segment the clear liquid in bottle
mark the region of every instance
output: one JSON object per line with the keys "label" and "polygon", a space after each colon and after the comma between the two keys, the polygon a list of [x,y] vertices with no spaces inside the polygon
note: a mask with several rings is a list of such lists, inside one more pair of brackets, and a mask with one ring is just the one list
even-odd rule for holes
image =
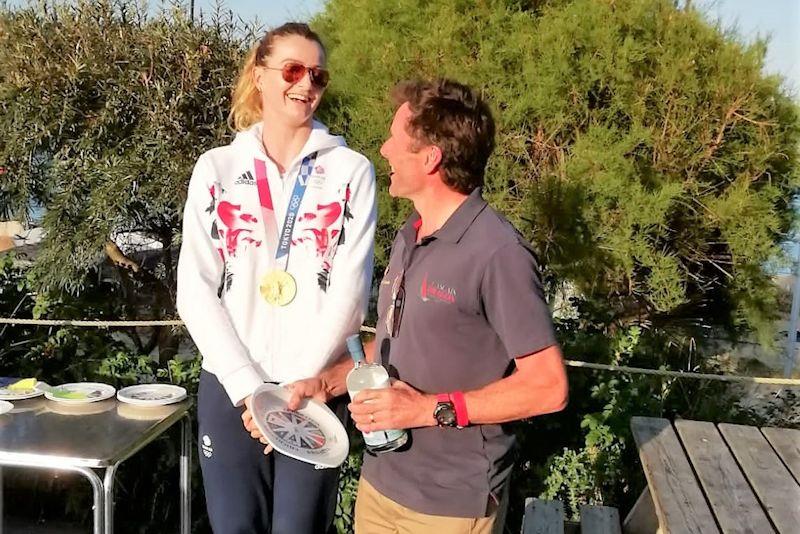
{"label": "clear liquid in bottle", "polygon": [[[346,379],[346,384],[351,400],[359,392],[365,389],[378,389],[390,387],[390,380],[386,369],[380,364],[367,362],[360,336],[356,334],[347,338],[347,344],[348,350],[354,362],[354,367],[349,373]],[[363,433],[365,444],[369,451],[375,453],[389,452],[402,446],[406,443],[408,436],[405,430],[385,430]]]}

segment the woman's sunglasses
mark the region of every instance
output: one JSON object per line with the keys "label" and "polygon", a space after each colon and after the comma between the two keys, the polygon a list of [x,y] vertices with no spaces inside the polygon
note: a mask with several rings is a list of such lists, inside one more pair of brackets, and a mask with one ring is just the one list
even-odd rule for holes
{"label": "woman's sunglasses", "polygon": [[311,83],[322,90],[326,87],[329,81],[329,72],[325,69],[318,67],[308,67],[299,63],[290,62],[285,64],[281,68],[269,67],[263,67],[270,70],[277,70],[281,71],[282,79],[288,83],[298,83],[305,75],[308,71]]}

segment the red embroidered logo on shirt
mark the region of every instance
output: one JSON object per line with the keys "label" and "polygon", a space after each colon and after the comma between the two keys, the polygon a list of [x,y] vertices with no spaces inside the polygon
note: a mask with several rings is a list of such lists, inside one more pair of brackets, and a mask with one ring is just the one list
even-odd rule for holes
{"label": "red embroidered logo on shirt", "polygon": [[319,165],[317,165],[314,169],[314,173],[320,175],[321,175],[325,174],[325,170],[323,166]]}
{"label": "red embroidered logo on shirt", "polygon": [[428,280],[428,274],[426,273],[423,278],[420,295],[422,300],[425,302],[432,301],[438,301],[452,304],[455,303],[456,297],[456,291],[453,289],[444,285],[444,284]]}

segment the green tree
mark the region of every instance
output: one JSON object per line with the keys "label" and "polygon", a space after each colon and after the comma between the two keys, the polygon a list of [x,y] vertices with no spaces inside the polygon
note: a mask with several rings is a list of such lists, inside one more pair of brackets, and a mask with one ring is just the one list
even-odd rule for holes
{"label": "green tree", "polygon": [[[231,85],[251,31],[220,11],[209,22],[191,22],[177,9],[149,19],[136,2],[88,1],[43,3],[35,7],[0,10],[0,185],[0,214],[27,221],[32,206],[44,206],[46,238],[39,251],[35,267],[38,290],[77,295],[92,283],[98,267],[105,259],[104,249],[119,265],[134,265],[109,243],[111,236],[134,231],[159,243],[164,248],[156,264],[140,269],[119,268],[118,310],[122,317],[156,319],[174,315],[175,266],[180,238],[180,218],[193,163],[203,151],[225,142],[230,135],[226,122]],[[135,330],[128,331],[139,352],[148,353],[157,346],[168,355],[176,352],[176,338],[169,329],[156,329],[143,337]]]}
{"label": "green tree", "polygon": [[[387,196],[387,169],[378,151],[387,131],[392,111],[388,90],[398,79],[449,76],[478,88],[491,105],[498,127],[497,149],[489,164],[485,196],[530,238],[541,259],[549,292],[561,312],[556,325],[566,355],[582,359],[646,367],[720,369],[700,341],[709,326],[737,333],[754,330],[769,341],[777,307],[776,290],[764,265],[781,257],[780,246],[796,217],[790,205],[798,190],[798,111],[779,78],[762,73],[767,42],[744,43],[736,34],[709,23],[698,11],[669,0],[463,0],[432,2],[417,0],[330,0],[316,22],[328,44],[333,83],[323,112],[328,123],[378,164],[380,212],[377,249],[378,265],[386,263],[392,238],[411,206]],[[508,532],[520,523],[522,497],[541,494],[563,500],[573,516],[581,503],[598,502],[627,508],[644,484],[628,428],[630,415],[682,416],[708,420],[742,420],[753,417],[736,406],[741,391],[716,383],[665,380],[573,370],[570,374],[571,400],[566,412],[517,424],[521,459],[513,482]]]}
{"label": "green tree", "polygon": [[[377,153],[392,111],[386,90],[399,78],[449,76],[477,86],[492,105],[499,128],[497,152],[491,161],[485,196],[519,226],[535,245],[544,263],[547,278],[568,285],[572,293],[604,309],[610,324],[685,322],[756,328],[768,339],[770,322],[774,317],[776,292],[763,265],[780,256],[779,244],[789,231],[794,215],[790,203],[797,190],[798,115],[779,78],[762,74],[766,42],[745,45],[736,35],[709,24],[694,8],[680,9],[670,0],[586,0],[539,2],[500,0],[433,2],[414,0],[331,0],[316,21],[329,44],[331,67],[335,77],[325,116],[351,143],[381,161]],[[386,172],[382,172],[379,262],[385,260],[392,233],[409,208],[386,194]]]}

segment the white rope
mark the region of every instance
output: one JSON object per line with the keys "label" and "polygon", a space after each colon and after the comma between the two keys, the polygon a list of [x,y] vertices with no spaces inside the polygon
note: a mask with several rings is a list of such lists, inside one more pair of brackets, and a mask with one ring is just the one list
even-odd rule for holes
{"label": "white rope", "polygon": [[[722,375],[681,371],[675,371],[593,363],[576,360],[565,360],[565,364],[570,367],[660,376],[714,380],[732,382],[750,383],[793,386],[800,386],[800,379],[795,379],[764,377],[755,377],[735,375]],[[0,318],[0,324],[18,324],[44,326],[70,326],[104,328],[117,327],[172,326],[181,326],[185,323],[179,320],[143,321],[98,321],[76,320],[40,320],[28,319]],[[377,330],[373,327],[362,326],[360,331],[375,334]]]}
{"label": "white rope", "polygon": [[663,376],[668,376],[678,378],[687,378],[704,379],[733,382],[739,382],[778,385],[789,385],[800,386],[800,379],[795,379],[764,377],[757,377],[734,375],[722,375],[681,371],[675,371],[603,364],[587,362],[575,360],[565,360],[565,364],[571,367],[641,374]]}
{"label": "white rope", "polygon": [[180,326],[184,324],[182,320],[143,321],[99,321],[77,320],[44,320],[24,319],[0,318],[0,324],[15,324],[45,326],[74,326],[99,328],[120,327],[159,326]]}

